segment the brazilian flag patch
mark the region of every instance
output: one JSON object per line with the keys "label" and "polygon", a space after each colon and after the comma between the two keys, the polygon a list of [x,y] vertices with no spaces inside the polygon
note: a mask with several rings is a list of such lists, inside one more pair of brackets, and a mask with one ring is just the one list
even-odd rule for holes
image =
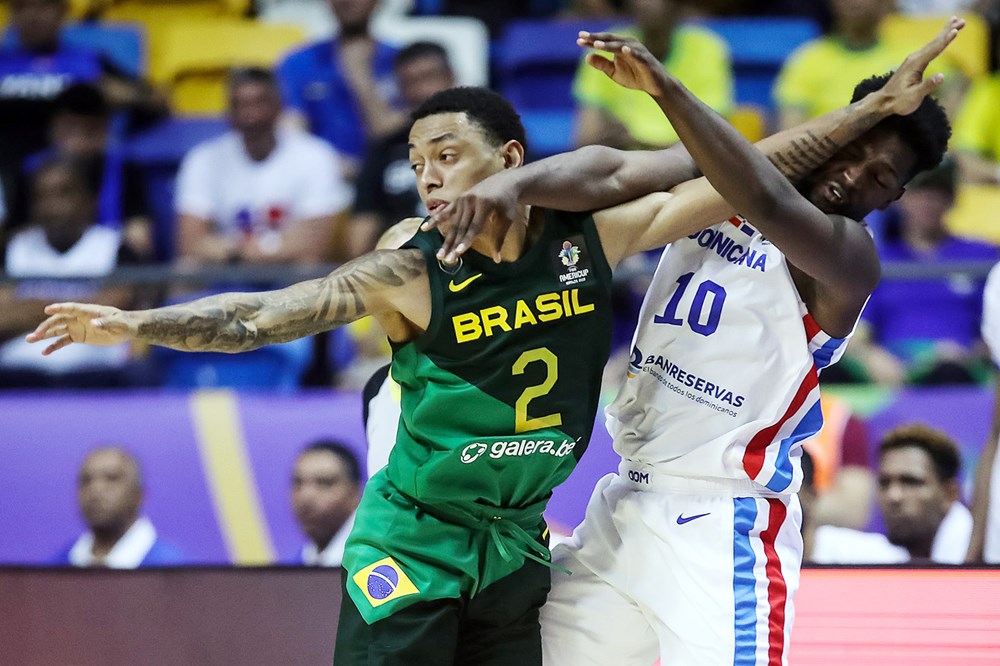
{"label": "brazilian flag patch", "polygon": [[410,595],[419,593],[419,591],[394,560],[389,556],[362,569],[351,578],[374,608],[389,602]]}

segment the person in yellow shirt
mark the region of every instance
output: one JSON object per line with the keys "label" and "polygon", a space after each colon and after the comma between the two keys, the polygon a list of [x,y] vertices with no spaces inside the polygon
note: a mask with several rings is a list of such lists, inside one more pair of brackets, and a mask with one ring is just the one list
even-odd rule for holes
{"label": "person in yellow shirt", "polygon": [[953,142],[959,167],[961,182],[969,184],[1000,185],[1000,65],[1000,34],[995,30],[992,36],[993,60],[994,66],[989,76],[974,81],[961,107],[954,124]]}
{"label": "person in yellow shirt", "polygon": [[880,27],[884,19],[894,10],[894,0],[830,0],[833,22],[832,32],[803,45],[788,58],[775,85],[775,100],[779,113],[779,122],[782,129],[790,128],[840,107],[844,98],[848,99],[856,82],[875,72],[887,72],[896,68],[913,48],[909,43],[892,43],[880,37]]}
{"label": "person in yellow shirt", "polygon": [[[710,107],[725,116],[732,110],[733,98],[732,71],[728,48],[723,40],[709,30],[690,25],[678,25],[683,11],[677,0],[628,0],[627,7],[635,25],[629,28],[618,28],[616,32],[628,34],[641,40],[667,69]],[[639,148],[650,149],[663,148],[678,141],[678,136],[671,126],[664,122],[660,110],[650,97],[641,92],[620,87],[600,71],[581,63],[574,84],[573,92],[578,104],[575,121],[575,142],[577,146],[600,144],[623,149]]]}

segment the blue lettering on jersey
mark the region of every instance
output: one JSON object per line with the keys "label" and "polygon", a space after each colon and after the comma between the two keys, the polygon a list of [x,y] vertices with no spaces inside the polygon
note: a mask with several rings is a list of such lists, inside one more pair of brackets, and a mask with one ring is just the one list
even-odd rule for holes
{"label": "blue lettering on jersey", "polygon": [[650,355],[644,360],[643,367],[655,366],[664,372],[668,378],[676,380],[680,385],[690,388],[697,392],[707,394],[715,399],[737,408],[741,407],[745,401],[745,397],[737,394],[726,387],[712,382],[684,370],[662,355]]}
{"label": "blue lettering on jersey", "polygon": [[713,251],[719,256],[730,263],[762,272],[766,271],[766,253],[748,249],[720,231],[708,228],[687,237],[695,241],[704,249]]}

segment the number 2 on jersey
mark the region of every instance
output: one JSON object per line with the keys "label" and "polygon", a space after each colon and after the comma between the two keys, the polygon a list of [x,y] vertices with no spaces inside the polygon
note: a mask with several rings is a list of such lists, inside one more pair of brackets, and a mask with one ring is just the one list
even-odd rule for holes
{"label": "number 2 on jersey", "polygon": [[[704,336],[709,336],[717,330],[720,322],[723,307],[726,297],[726,291],[722,286],[711,280],[705,280],[699,284],[687,316],[687,323],[693,331]],[[680,276],[677,281],[678,287],[667,304],[663,314],[654,316],[654,322],[678,326],[683,325],[683,320],[677,317],[677,311],[681,301],[695,273],[691,272]],[[704,309],[710,294],[712,298],[707,320],[702,322]]]}
{"label": "number 2 on jersey", "polygon": [[546,367],[546,375],[542,383],[532,386],[526,387],[516,401],[515,406],[515,432],[518,433],[562,425],[562,418],[560,413],[555,413],[533,418],[527,416],[528,403],[534,399],[548,394],[554,386],[558,378],[558,360],[555,354],[547,348],[542,347],[529,350],[521,354],[512,366],[512,374],[516,376],[522,375],[529,364],[536,362],[543,362]]}

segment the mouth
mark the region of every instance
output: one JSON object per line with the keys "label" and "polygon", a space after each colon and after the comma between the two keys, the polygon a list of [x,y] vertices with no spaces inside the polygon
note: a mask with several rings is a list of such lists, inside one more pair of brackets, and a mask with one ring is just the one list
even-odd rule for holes
{"label": "mouth", "polygon": [[429,214],[434,215],[448,205],[449,202],[438,199],[430,199],[426,202],[426,206]]}
{"label": "mouth", "polygon": [[846,204],[846,198],[842,188],[837,182],[829,181],[823,188],[823,195],[829,203],[840,205]]}

